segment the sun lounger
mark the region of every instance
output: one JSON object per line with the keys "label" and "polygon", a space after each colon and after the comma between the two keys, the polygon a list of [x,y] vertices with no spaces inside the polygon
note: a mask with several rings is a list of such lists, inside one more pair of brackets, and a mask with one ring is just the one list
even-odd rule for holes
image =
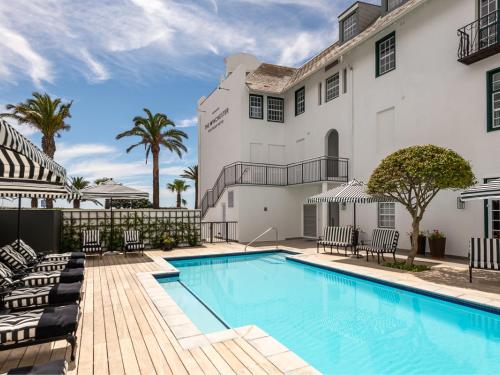
{"label": "sun lounger", "polygon": [[19,243],[16,239],[11,245],[12,247],[21,254],[24,258],[33,262],[52,261],[64,261],[80,259],[85,259],[85,254],[82,252],[76,252],[56,253],[48,254],[41,252],[37,252],[30,246],[24,241],[20,238]]}
{"label": "sun lounger", "polygon": [[0,350],[5,350],[32,345],[50,342],[65,339],[69,342],[72,348],[71,359],[74,360],[74,354],[76,343],[76,332],[78,323],[79,311],[79,306],[76,304],[63,305],[65,306],[48,307],[40,309],[12,312],[5,314],[0,314]]}
{"label": "sun lounger", "polygon": [[20,280],[24,286],[38,286],[61,283],[71,283],[84,281],[84,270],[80,268],[57,271],[35,272],[16,272],[3,263],[0,262],[0,280],[5,280],[12,283],[15,281]]}
{"label": "sun lounger", "polygon": [[37,272],[63,270],[71,268],[83,268],[85,263],[85,259],[79,259],[64,261],[46,261],[39,263],[30,263],[18,252],[10,245],[6,245],[0,248],[0,261],[7,265],[16,272],[27,272],[32,271]]}
{"label": "sun lounger", "polygon": [[472,268],[491,270],[500,270],[500,239],[494,238],[471,238],[469,246],[469,281],[472,282]]}

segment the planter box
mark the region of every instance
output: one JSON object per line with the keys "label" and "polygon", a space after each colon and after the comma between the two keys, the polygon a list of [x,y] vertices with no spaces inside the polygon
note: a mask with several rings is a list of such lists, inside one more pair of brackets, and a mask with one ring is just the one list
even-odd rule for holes
{"label": "planter box", "polygon": [[[420,255],[424,255],[425,257],[426,251],[426,243],[427,237],[423,235],[419,235],[418,240],[418,247],[417,254]],[[411,235],[410,238],[410,242],[413,246],[413,241]]]}
{"label": "planter box", "polygon": [[443,258],[445,254],[446,240],[446,238],[437,238],[433,239],[429,238],[428,241],[429,241],[429,245],[430,251],[432,258]]}

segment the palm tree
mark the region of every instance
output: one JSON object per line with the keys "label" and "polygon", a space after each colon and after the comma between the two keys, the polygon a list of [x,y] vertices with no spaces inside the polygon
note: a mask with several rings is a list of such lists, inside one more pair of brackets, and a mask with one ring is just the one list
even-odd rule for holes
{"label": "palm tree", "polygon": [[[13,118],[21,124],[26,124],[31,126],[38,130],[42,133],[42,150],[52,159],[56,151],[55,136],[59,137],[61,131],[70,129],[70,125],[66,123],[66,119],[71,117],[70,110],[73,101],[64,104],[60,98],[53,99],[46,93],[42,94],[38,92],[33,92],[32,97],[23,102],[16,104],[7,104],[6,109],[12,112],[1,113],[0,117],[6,117]],[[53,199],[46,199],[46,208],[53,208]],[[38,204],[37,199],[33,197],[32,202],[32,207],[36,208]]]}
{"label": "palm tree", "polygon": [[126,151],[129,152],[134,148],[140,145],[144,145],[146,152],[146,163],[151,152],[153,156],[153,208],[159,208],[159,155],[161,146],[163,146],[172,152],[174,152],[181,158],[182,152],[186,152],[188,148],[183,144],[183,140],[188,138],[187,134],[182,131],[175,128],[175,124],[165,114],[161,113],[152,114],[149,109],[145,108],[146,117],[137,116],[133,119],[134,127],[117,135],[115,139],[120,139],[124,137],[135,136],[140,138],[139,142],[128,147]]}
{"label": "palm tree", "polygon": [[182,172],[184,172],[180,177],[192,180],[194,181],[195,191],[195,209],[198,208],[198,165],[194,165],[194,166],[189,167]]}
{"label": "palm tree", "polygon": [[181,209],[181,205],[183,200],[181,196],[182,192],[185,192],[190,186],[186,184],[185,180],[175,179],[172,183],[168,183],[167,185],[167,189],[173,192],[177,192],[177,196],[176,207]]}
{"label": "palm tree", "polygon": [[[82,177],[75,177],[71,178],[71,185],[77,190],[81,190],[90,185],[90,182]],[[73,202],[73,208],[75,209],[79,209],[81,200],[79,199],[74,199]]]}

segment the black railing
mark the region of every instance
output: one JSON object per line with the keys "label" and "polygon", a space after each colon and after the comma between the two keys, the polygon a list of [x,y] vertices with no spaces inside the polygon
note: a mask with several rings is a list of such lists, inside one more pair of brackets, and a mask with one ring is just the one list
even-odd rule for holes
{"label": "black railing", "polygon": [[225,166],[215,182],[214,187],[206,192],[202,199],[201,203],[202,217],[207,212],[210,207],[214,207],[224,191],[226,187],[236,185],[251,185],[284,186],[326,181],[339,182],[348,182],[348,159],[344,158],[337,158],[324,156],[286,165],[256,163],[238,162]]}
{"label": "black railing", "polygon": [[203,242],[215,243],[220,242],[238,242],[237,231],[237,222],[230,222],[227,221],[223,222],[201,222],[201,238]]}
{"label": "black railing", "polygon": [[499,52],[500,42],[499,34],[500,28],[500,11],[497,10],[488,14],[461,28],[457,32],[459,37],[458,58],[459,61],[464,63],[469,64],[487,57],[495,53]]}

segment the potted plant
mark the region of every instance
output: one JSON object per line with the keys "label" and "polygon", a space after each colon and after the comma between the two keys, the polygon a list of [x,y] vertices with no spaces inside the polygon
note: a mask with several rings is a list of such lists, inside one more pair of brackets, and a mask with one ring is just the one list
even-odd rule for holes
{"label": "potted plant", "polygon": [[176,240],[172,237],[167,235],[163,240],[163,249],[168,251],[173,249],[176,245]]}
{"label": "potted plant", "polygon": [[445,254],[446,241],[446,237],[444,233],[443,233],[438,230],[434,230],[428,234],[428,238],[430,251],[432,258],[443,258]]}
{"label": "potted plant", "polygon": [[[421,231],[419,234],[417,242],[418,247],[417,254],[420,255],[424,255],[425,257],[426,249],[426,239],[427,241],[426,233]],[[410,239],[410,242],[413,246],[413,241],[411,233],[409,233],[411,232],[407,233]]]}

